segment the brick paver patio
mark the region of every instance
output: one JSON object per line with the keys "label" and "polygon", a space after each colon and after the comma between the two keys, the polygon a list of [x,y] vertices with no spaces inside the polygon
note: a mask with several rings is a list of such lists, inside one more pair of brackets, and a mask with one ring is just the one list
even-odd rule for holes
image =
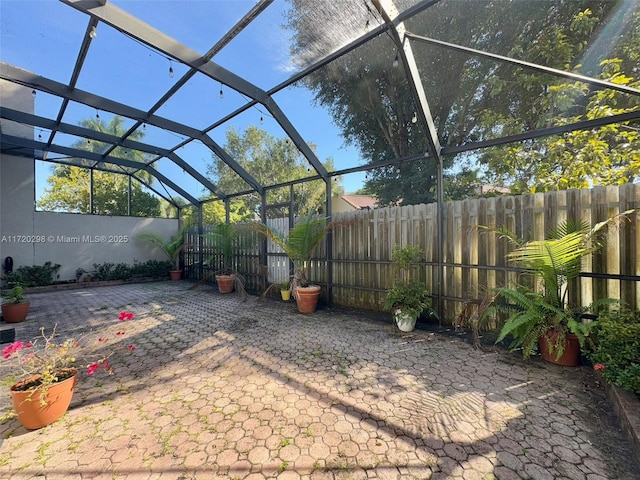
{"label": "brick paver patio", "polygon": [[115,376],[80,379],[69,413],[58,422],[39,431],[25,431],[16,419],[0,423],[0,479],[260,479],[265,478],[296,479],[563,479],[588,480],[640,478],[638,463],[612,418],[601,391],[589,388],[594,376],[587,368],[565,369],[537,361],[523,362],[516,354],[479,352],[463,341],[425,331],[401,334],[390,323],[337,311],[323,310],[311,315],[299,315],[292,304],[270,301],[259,303],[252,296],[244,303],[236,295],[221,295],[208,285],[191,290],[186,282],[164,282],[31,294],[31,318],[16,328],[19,340],[37,336],[39,326],[56,324],[62,334],[84,324],[113,333],[119,311],[133,310],[137,318],[127,324],[126,342],[138,347],[132,354],[114,358]]}

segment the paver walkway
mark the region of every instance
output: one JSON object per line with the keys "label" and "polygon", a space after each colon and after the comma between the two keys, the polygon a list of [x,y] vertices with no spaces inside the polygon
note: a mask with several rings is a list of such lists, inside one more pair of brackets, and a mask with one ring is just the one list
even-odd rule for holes
{"label": "paver walkway", "polygon": [[565,369],[538,361],[524,362],[512,353],[482,353],[460,340],[423,331],[401,334],[389,323],[331,310],[301,316],[292,305],[274,301],[259,303],[252,297],[243,303],[234,295],[221,295],[209,286],[192,289],[186,282],[163,282],[33,294],[30,320],[18,326],[18,339],[37,335],[39,326],[57,323],[61,335],[88,324],[100,332],[114,332],[120,310],[134,311],[136,320],[127,323],[126,343],[138,347],[132,354],[113,357],[116,374],[100,380],[85,376],[80,380],[69,412],[59,422],[38,431],[25,431],[15,419],[0,424],[0,479],[260,479],[264,478],[295,479],[558,479],[591,480],[640,478],[638,464],[606,408],[602,392],[584,388],[594,378],[587,368]]}

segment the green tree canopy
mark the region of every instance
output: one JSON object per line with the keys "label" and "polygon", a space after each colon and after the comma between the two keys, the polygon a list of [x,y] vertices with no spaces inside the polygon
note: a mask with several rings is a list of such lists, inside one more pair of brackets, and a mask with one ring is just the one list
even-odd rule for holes
{"label": "green tree canopy", "polygon": [[[47,180],[48,185],[37,203],[38,209],[78,213],[91,213],[109,215],[127,215],[128,208],[129,179],[128,175],[94,170],[93,175],[94,184],[93,199],[94,210],[91,212],[90,202],[91,174],[89,169],[60,164],[52,165],[51,174]],[[159,199],[144,189],[141,183],[133,179],[131,183],[131,214],[135,216],[162,216]],[[121,117],[115,116],[108,123],[98,118],[85,119],[79,123],[82,127],[118,136],[125,134],[124,122]],[[74,148],[99,153],[104,152],[108,145],[102,142],[82,140],[73,144]],[[142,163],[146,160],[141,152],[117,147],[111,155]],[[153,176],[147,172],[139,172],[138,175],[147,183],[153,183]],[[142,139],[143,133],[136,130],[130,138],[138,141]]]}
{"label": "green tree canopy", "polygon": [[[593,129],[572,131],[559,136],[551,136],[512,144],[488,150],[480,155],[479,162],[486,168],[486,182],[509,186],[514,193],[521,193],[572,188],[587,188],[592,185],[616,185],[640,180],[640,121],[634,123],[616,123]],[[554,109],[563,108],[573,114],[553,119],[545,126],[566,124],[629,112],[640,108],[640,98],[608,89],[591,89],[584,83],[576,82],[571,84],[552,85],[548,87],[549,95],[539,102],[539,109],[551,117]],[[622,68],[625,62],[623,58],[604,59],[600,64],[602,71],[600,77],[613,83],[628,85],[640,89],[640,81],[624,74]],[[640,55],[640,11],[633,18],[635,49],[626,44],[621,51]],[[514,119],[503,117],[500,121],[508,131],[517,131],[520,127]]]}
{"label": "green tree canopy", "polygon": [[[618,81],[633,83],[640,55],[639,4],[632,2],[612,2],[603,0],[557,1],[462,1],[441,2],[407,21],[407,29],[414,33],[567,71],[575,71]],[[455,146],[609,114],[614,109],[636,108],[635,101],[627,96],[566,81],[555,76],[411,40],[412,47],[440,141],[443,146]],[[382,35],[316,71],[304,80],[314,93],[317,104],[329,110],[347,142],[358,147],[371,165],[421,153],[426,149],[424,128],[412,121],[416,110],[403,68],[392,68],[396,47],[387,35]],[[464,156],[445,158],[445,167],[450,173],[447,184],[449,198],[467,195],[478,180],[482,182],[500,181],[504,185],[520,191],[542,184],[568,187],[574,171],[558,175],[557,159],[549,154],[563,145],[552,145],[556,137]],[[431,202],[435,199],[436,166],[433,159],[425,158],[374,170],[368,176],[366,190],[378,196],[382,204]],[[591,151],[594,143],[600,147],[599,163],[591,165],[598,172],[612,168],[626,172],[635,170],[627,153],[635,148],[629,137],[629,127],[618,125],[618,134],[607,128],[579,133],[564,141],[566,149]],[[290,0],[291,8],[287,24],[294,32],[293,56],[302,63],[324,33],[331,36],[332,19],[306,15],[306,0]],[[535,154],[536,164],[542,164],[537,175],[523,175],[524,166],[531,164]],[[607,181],[618,182],[630,176],[619,173],[603,175]],[[519,163],[511,149],[534,152]],[[618,65],[619,77],[612,77],[607,60]],[[458,161],[478,163],[481,169],[457,166]],[[612,146],[622,146],[630,143],[611,159]]]}
{"label": "green tree canopy", "polygon": [[[90,213],[106,215],[127,215],[128,195],[128,176],[106,172],[94,171],[94,211],[90,212],[90,171],[84,168],[62,165],[55,165],[48,179],[49,187],[45,188],[44,193],[37,204],[40,209],[44,210],[77,213]],[[158,198],[143,190],[139,182],[132,181],[131,215],[159,217],[161,213]]]}
{"label": "green tree canopy", "polygon": [[[288,139],[279,139],[254,126],[250,126],[242,133],[232,127],[227,130],[225,150],[262,185],[274,185],[311,176],[312,172],[307,161],[294,144]],[[314,181],[294,186],[295,215],[304,215],[310,212],[323,211],[325,199],[325,184],[321,181]],[[212,162],[208,167],[208,174],[224,193],[235,193],[250,190],[250,186],[220,159],[214,156]],[[251,194],[239,198],[243,205],[237,205],[235,212],[243,218],[249,218],[258,213],[261,202],[259,195]],[[267,192],[267,204],[275,204],[289,202],[290,196],[289,186],[285,188],[272,189]],[[334,170],[333,160],[329,158],[323,164],[328,171]],[[338,182],[333,182],[332,189],[336,194],[341,190]],[[270,213],[274,215],[283,215],[282,211]]]}
{"label": "green tree canopy", "polygon": [[[203,225],[214,225],[226,222],[226,212],[224,202],[217,200],[203,203]],[[229,218],[231,223],[235,223],[254,218],[251,212],[247,211],[246,206],[242,200],[230,201],[230,213]],[[181,217],[186,225],[197,225],[198,221],[198,209],[185,203],[185,207]]]}

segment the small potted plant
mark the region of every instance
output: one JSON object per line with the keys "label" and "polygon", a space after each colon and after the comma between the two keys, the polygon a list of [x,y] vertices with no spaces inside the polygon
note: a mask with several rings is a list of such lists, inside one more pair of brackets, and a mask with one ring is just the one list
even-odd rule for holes
{"label": "small potted plant", "polygon": [[[113,374],[113,369],[109,360],[116,350],[105,352],[104,346],[111,341],[106,337],[91,338],[61,338],[55,328],[47,335],[42,327],[40,337],[28,342],[16,341],[4,347],[2,351],[3,359],[0,365],[3,372],[9,370],[7,377],[14,382],[10,389],[13,405],[13,411],[1,416],[0,419],[10,418],[16,415],[25,428],[31,430],[41,428],[52,423],[64,415],[69,406],[80,369],[85,370],[87,375],[92,375],[98,372]],[[119,318],[121,322],[133,320],[134,314],[130,312],[121,312]],[[121,326],[113,333],[118,339],[122,339],[126,332]],[[134,345],[122,345],[117,347],[129,351],[135,351]]]}
{"label": "small potted plant", "polygon": [[210,264],[217,265],[215,276],[218,287],[220,293],[230,293],[234,291],[240,293],[243,298],[246,298],[246,294],[244,277],[237,270],[234,263],[237,254],[242,250],[251,250],[256,243],[255,234],[243,225],[237,224],[221,223],[214,226],[211,232],[204,234],[203,237],[209,241],[216,255],[209,260]]}
{"label": "small potted plant", "polygon": [[25,300],[23,287],[20,285],[15,285],[4,297],[1,309],[4,321],[8,323],[16,323],[24,321],[28,314],[31,303]]}
{"label": "small potted plant", "polygon": [[281,297],[283,301],[288,301],[290,300],[291,292],[290,287],[291,289],[290,283],[289,281],[285,281],[280,284],[280,289]]}
{"label": "small potted plant", "polygon": [[394,281],[386,296],[385,309],[392,312],[395,323],[401,331],[408,332],[412,331],[415,327],[417,319],[423,311],[429,308],[429,294],[424,284],[411,279],[411,270],[417,262],[421,261],[424,254],[421,248],[413,245],[402,247],[395,244],[392,254],[392,260],[400,272],[400,277]]}
{"label": "small potted plant", "polygon": [[171,280],[180,280],[183,271],[179,267],[180,252],[181,253],[185,247],[184,237],[186,226],[183,226],[176,235],[171,237],[167,240],[156,232],[143,232],[137,235],[138,240],[148,241],[157,247],[175,264],[175,268],[169,271],[169,273]]}

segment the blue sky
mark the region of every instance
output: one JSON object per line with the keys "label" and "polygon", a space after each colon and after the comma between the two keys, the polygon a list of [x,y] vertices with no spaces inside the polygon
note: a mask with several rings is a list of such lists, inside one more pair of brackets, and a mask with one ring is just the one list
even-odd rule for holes
{"label": "blue sky", "polygon": [[[89,18],[80,12],[53,0],[1,0],[0,5],[0,59],[6,62],[60,82],[68,82]],[[92,43],[77,88],[144,110],[150,108],[172,84],[187,71],[186,67],[124,36],[101,22]],[[182,0],[113,0],[113,4],[133,15],[201,54],[213,46],[255,3],[242,0]],[[289,32],[282,27],[288,2],[277,0],[212,60],[266,90],[289,78],[297,69],[291,62],[289,55]],[[339,131],[326,111],[313,105],[312,94],[301,86],[291,86],[273,97],[306,141],[316,144],[318,157],[322,160],[332,157],[338,170],[363,164],[358,151],[345,145]],[[156,114],[198,128],[206,128],[219,118],[246,103],[246,99],[226,86],[222,87],[224,98],[219,97],[220,85],[204,75],[198,74]],[[230,123],[239,131],[253,124],[282,139],[285,134],[262,106],[245,112]],[[199,186],[168,160],[162,160],[158,169],[196,196],[200,194]],[[211,157],[210,150],[195,142],[177,153],[195,167],[203,170]],[[98,115],[105,121],[112,115],[72,102],[62,121],[75,124],[82,119]],[[181,136],[147,126],[144,142],[170,148],[182,141]],[[35,114],[55,119],[61,102],[58,98],[39,92],[35,100]],[[351,192],[363,186],[364,174],[353,174],[342,178],[345,191]],[[210,132],[211,138],[224,145],[226,124]],[[78,138],[60,135],[54,142],[71,146]],[[47,167],[38,169],[38,183],[40,191],[47,172]],[[48,138],[48,131],[35,131],[35,137]],[[174,78],[169,77],[169,66],[175,71]]]}

